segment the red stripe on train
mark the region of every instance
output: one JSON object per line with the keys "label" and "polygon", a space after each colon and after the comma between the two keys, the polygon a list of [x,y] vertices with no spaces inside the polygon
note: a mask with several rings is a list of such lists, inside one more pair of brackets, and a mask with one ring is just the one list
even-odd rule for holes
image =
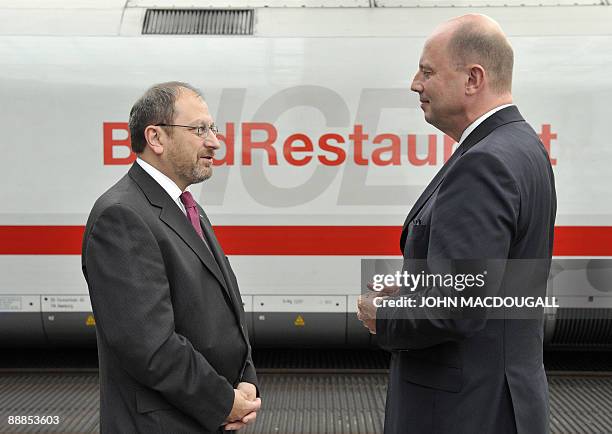
{"label": "red stripe on train", "polygon": [[[360,256],[399,255],[399,239],[401,227],[397,226],[216,226],[215,231],[227,255],[355,255]],[[80,255],[82,238],[84,230],[84,226],[0,226],[0,255]],[[554,256],[612,256],[612,226],[560,226],[555,228]]]}

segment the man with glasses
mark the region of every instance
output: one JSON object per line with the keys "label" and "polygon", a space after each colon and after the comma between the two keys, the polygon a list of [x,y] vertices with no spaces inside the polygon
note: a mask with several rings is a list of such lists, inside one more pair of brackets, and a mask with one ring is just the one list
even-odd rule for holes
{"label": "man with glasses", "polygon": [[216,136],[217,131],[204,100],[198,90],[185,83],[170,82],[152,86],[132,107],[129,122],[132,149],[139,156],[127,174],[96,201],[88,220],[83,242],[82,263],[95,317],[100,367],[100,429],[102,433],[145,432],[187,433],[216,432],[239,429],[254,421],[261,404],[256,386],[257,382],[236,277],[215,236],[210,222],[189,191],[189,186],[211,178],[214,153],[220,146]]}

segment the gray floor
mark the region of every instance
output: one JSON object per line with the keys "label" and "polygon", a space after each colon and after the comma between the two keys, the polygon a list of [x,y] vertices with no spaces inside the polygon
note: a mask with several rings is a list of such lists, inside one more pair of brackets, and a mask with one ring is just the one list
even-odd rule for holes
{"label": "gray floor", "polygon": [[[386,381],[385,374],[338,375],[330,374],[261,374],[260,379],[262,394],[265,398],[265,405],[258,418],[256,424],[243,432],[248,433],[284,434],[295,433],[381,433],[382,429]],[[75,374],[0,374],[0,433],[50,432],[63,433],[93,433],[98,431],[98,395],[97,374],[91,373]],[[554,433],[578,434],[583,433],[612,433],[612,377],[556,377],[549,378],[551,397],[551,428]],[[9,415],[32,416],[59,416],[59,425],[8,425]]]}

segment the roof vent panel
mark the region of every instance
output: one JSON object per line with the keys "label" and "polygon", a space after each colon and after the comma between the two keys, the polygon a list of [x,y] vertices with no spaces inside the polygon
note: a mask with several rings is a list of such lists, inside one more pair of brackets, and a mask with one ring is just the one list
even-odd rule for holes
{"label": "roof vent panel", "polygon": [[152,35],[253,35],[253,24],[254,18],[252,9],[148,9],[145,15],[141,34]]}

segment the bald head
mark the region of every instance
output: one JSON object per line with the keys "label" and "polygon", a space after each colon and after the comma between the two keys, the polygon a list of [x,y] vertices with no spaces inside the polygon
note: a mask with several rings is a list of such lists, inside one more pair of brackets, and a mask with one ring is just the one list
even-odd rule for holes
{"label": "bald head", "polygon": [[482,66],[488,75],[488,81],[491,89],[495,94],[511,93],[513,64],[514,57],[512,48],[499,24],[488,16],[477,14],[470,14],[455,18],[439,26],[429,40],[442,39],[446,40],[447,53],[458,69],[471,64],[478,64]]}

